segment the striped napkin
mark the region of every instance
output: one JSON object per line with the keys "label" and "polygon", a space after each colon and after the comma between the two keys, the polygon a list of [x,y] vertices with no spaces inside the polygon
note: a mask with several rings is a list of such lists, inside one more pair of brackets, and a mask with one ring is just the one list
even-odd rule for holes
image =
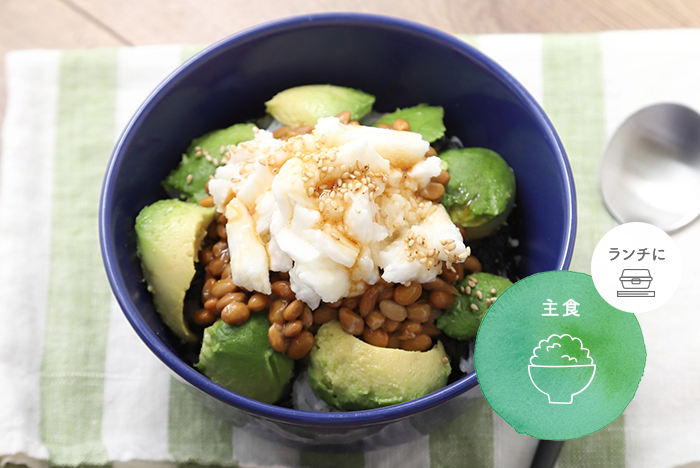
{"label": "striped napkin", "polygon": [[[528,467],[538,441],[516,433],[477,395],[472,410],[440,430],[409,445],[365,453],[331,454],[294,450],[236,428],[201,406],[144,347],[123,317],[110,292],[102,266],[97,237],[98,196],[103,174],[115,140],[141,101],[171,71],[199,48],[187,46],[159,46],[93,50],[41,50],[14,52],[7,55],[7,110],[3,128],[0,162],[0,462],[27,466],[168,466],[188,464],[269,467],[513,467]],[[627,115],[642,106],[655,101],[679,101],[700,109],[700,30],[671,30],[573,35],[491,35],[463,37],[507,68],[542,103],[558,130],[571,160],[578,192],[579,227],[572,269],[587,272],[595,244],[614,224],[601,202],[597,186],[598,162],[606,140]],[[622,417],[600,432],[565,444],[558,467],[680,467],[700,460],[700,395],[700,340],[696,337],[700,326],[693,293],[700,275],[700,254],[696,248],[700,222],[673,235],[686,260],[679,292],[663,309],[639,315],[648,350],[647,368],[638,393]]]}

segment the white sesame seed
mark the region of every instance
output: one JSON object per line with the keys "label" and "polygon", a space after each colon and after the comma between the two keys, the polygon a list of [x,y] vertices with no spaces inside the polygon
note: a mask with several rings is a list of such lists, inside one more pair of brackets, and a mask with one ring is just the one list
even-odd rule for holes
{"label": "white sesame seed", "polygon": [[465,287],[465,292],[468,294],[466,295],[471,295],[472,290],[470,286],[466,286],[468,287]]}
{"label": "white sesame seed", "polygon": [[484,299],[483,298],[483,296],[480,290],[477,290],[476,293],[477,298],[480,300]]}
{"label": "white sesame seed", "polygon": [[493,287],[490,291],[491,294],[494,295],[496,294],[496,289],[494,288]]}
{"label": "white sesame seed", "polygon": [[193,174],[188,174],[187,179],[186,177],[186,182],[188,185],[191,184],[193,178]]}
{"label": "white sesame seed", "polygon": [[471,305],[470,303],[470,308],[475,311],[479,311],[479,308],[476,304],[472,303]]}

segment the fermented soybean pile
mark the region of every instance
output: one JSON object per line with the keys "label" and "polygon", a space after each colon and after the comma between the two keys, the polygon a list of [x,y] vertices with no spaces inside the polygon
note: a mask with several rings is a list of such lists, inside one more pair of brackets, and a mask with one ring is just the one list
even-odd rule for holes
{"label": "fermented soybean pile", "polygon": [[[386,114],[372,112],[374,97],[358,90],[329,85],[311,85],[283,90],[266,103],[268,115],[256,121],[214,131],[194,140],[163,185],[174,197],[145,207],[136,219],[139,258],[158,313],[185,348],[199,350],[195,366],[214,382],[255,400],[303,409],[361,410],[404,402],[431,393],[460,375],[459,363],[468,357],[468,341],[473,339],[486,309],[511,282],[502,276],[508,263],[505,222],[515,202],[515,181],[512,171],[498,154],[484,148],[462,148],[458,139],[445,137],[442,108],[421,104]],[[293,399],[290,384],[296,379]]]}

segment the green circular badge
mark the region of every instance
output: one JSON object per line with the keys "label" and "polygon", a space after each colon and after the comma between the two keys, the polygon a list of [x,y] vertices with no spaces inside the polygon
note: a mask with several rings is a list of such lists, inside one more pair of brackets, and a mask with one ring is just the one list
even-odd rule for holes
{"label": "green circular badge", "polygon": [[565,440],[581,437],[601,429],[619,417],[634,396],[644,371],[646,352],[641,330],[635,315],[618,310],[608,304],[597,291],[590,275],[567,271],[552,271],[531,276],[519,281],[507,289],[489,308],[479,328],[475,348],[475,364],[477,376],[483,393],[490,406],[517,431],[540,439]]}

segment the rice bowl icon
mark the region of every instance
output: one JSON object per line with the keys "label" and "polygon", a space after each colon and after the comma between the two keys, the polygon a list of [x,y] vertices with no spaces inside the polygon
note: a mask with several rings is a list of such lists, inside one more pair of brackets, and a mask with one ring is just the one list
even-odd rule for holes
{"label": "rice bowl icon", "polygon": [[530,379],[535,387],[542,393],[547,395],[550,404],[572,404],[574,396],[583,392],[591,383],[595,375],[596,367],[588,349],[584,348],[581,340],[568,334],[557,335],[553,334],[546,339],[540,341],[534,349],[528,368]]}

